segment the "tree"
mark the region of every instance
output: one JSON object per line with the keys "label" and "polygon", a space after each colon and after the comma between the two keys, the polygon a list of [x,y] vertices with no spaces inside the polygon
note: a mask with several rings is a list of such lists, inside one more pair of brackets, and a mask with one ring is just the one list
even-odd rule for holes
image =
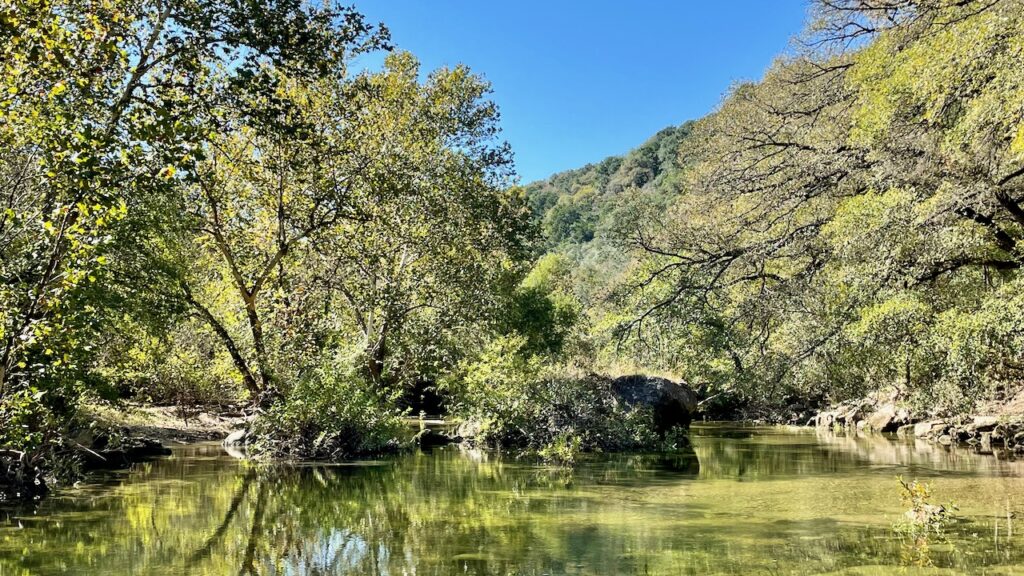
{"label": "tree", "polygon": [[[732,361],[733,380],[762,395],[777,396],[795,388],[805,395],[851,396],[883,384],[898,384],[928,394],[959,372],[946,330],[964,336],[952,316],[981,309],[1019,269],[1021,147],[1018,136],[1022,115],[1019,93],[1020,73],[1021,3],[1014,1],[934,2],[903,1],[863,2],[821,0],[801,51],[779,60],[761,82],[738,86],[717,112],[698,123],[693,140],[679,152],[695,164],[685,177],[685,191],[666,215],[652,214],[619,231],[623,243],[642,255],[622,301],[637,312],[619,327],[621,334],[641,338],[652,324],[691,334],[702,325],[715,326],[719,336],[710,341]],[[961,377],[958,394],[979,397]],[[720,366],[719,354],[705,360]]]}
{"label": "tree", "polygon": [[529,238],[528,214],[516,191],[507,189],[511,161],[506,145],[497,142],[497,109],[484,98],[489,87],[463,67],[437,71],[421,84],[418,64],[409,53],[389,56],[383,70],[348,77],[343,69],[319,83],[281,79],[276,97],[289,102],[288,116],[269,128],[261,119],[224,117],[225,132],[211,139],[186,200],[195,223],[195,240],[183,257],[195,263],[180,287],[197,315],[208,325],[231,356],[252,399],[270,404],[340,349],[360,348],[366,377],[378,384],[418,378],[450,358],[442,341],[493,313],[503,277],[517,275]]}
{"label": "tree", "polygon": [[[229,130],[212,138],[187,195],[187,204],[195,222],[195,239],[190,251],[201,263],[180,284],[186,301],[213,330],[229,352],[252,398],[268,402],[280,394],[279,386],[268,350],[265,316],[287,313],[289,272],[309,257],[307,245],[334,231],[344,221],[361,220],[358,184],[363,175],[365,160],[355,149],[349,135],[352,118],[360,111],[354,104],[351,86],[344,84],[343,75],[336,72],[330,79],[309,84],[281,78],[278,98],[290,103],[286,118],[279,117],[270,127],[260,119],[235,118],[225,123]],[[207,292],[206,299],[217,299],[221,290],[233,295],[246,324],[243,341],[227,320],[218,317],[216,307],[206,304],[200,290]],[[227,286],[217,281],[219,275],[225,276]]]}
{"label": "tree", "polygon": [[193,181],[211,135],[223,128],[213,111],[230,109],[235,117],[262,118],[269,126],[288,112],[288,102],[278,99],[277,70],[286,70],[290,78],[313,80],[335,69],[349,51],[386,45],[386,33],[375,32],[355,10],[293,1],[247,2],[152,0],[19,0],[0,4],[0,185],[0,338],[0,445],[15,451],[0,450],[1,485],[34,484],[56,469],[72,471],[75,447],[66,438],[80,423],[76,410],[82,395],[98,393],[107,376],[101,373],[112,354],[98,345],[123,342],[111,333],[126,326],[156,332],[179,310],[180,298],[167,299],[166,287],[176,285],[183,183]]}
{"label": "tree", "polygon": [[343,339],[361,341],[368,377],[375,382],[420,378],[454,360],[449,346],[462,330],[492,317],[499,303],[501,286],[519,275],[533,234],[525,204],[516,189],[510,189],[511,157],[507,144],[498,141],[498,111],[486,98],[491,87],[464,67],[436,70],[421,85],[418,61],[406,53],[389,56],[382,73],[364,75],[357,81],[366,87],[362,113],[350,129],[365,170],[357,184],[362,220],[345,222],[335,232],[313,243],[318,255],[316,283],[342,300],[337,308],[358,330]]}

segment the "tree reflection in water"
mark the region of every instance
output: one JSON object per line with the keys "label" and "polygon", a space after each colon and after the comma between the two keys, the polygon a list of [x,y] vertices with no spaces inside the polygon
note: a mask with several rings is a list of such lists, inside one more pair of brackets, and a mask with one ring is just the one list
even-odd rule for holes
{"label": "tree reflection in water", "polygon": [[[899,573],[901,549],[889,526],[902,511],[894,480],[896,472],[944,474],[936,486],[940,498],[959,501],[964,512],[983,510],[985,493],[997,497],[999,509],[1024,507],[1024,483],[1015,464],[932,452],[902,443],[770,429],[696,429],[693,453],[591,457],[574,470],[547,467],[490,453],[447,448],[377,461],[332,466],[251,464],[226,457],[217,446],[182,448],[172,458],[141,465],[128,475],[44,501],[37,511],[16,513],[0,527],[0,574],[230,574],[269,575],[384,574],[612,574],[747,573],[763,568],[768,557],[780,573],[828,572],[855,568],[866,574]],[[936,567],[970,572],[975,567],[1017,564],[1021,547],[1004,538],[997,552],[989,539],[971,539],[970,533],[992,533],[982,512],[949,537],[958,545],[931,551]]]}

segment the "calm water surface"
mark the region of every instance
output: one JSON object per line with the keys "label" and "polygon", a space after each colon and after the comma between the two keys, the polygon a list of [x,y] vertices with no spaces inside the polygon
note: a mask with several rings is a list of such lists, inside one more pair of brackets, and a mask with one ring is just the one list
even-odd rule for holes
{"label": "calm water surface", "polygon": [[[178,448],[172,457],[142,465],[97,484],[56,494],[34,509],[0,511],[0,576],[65,574],[116,575],[252,574],[304,576],[350,574],[417,576],[465,574],[507,575],[732,574],[1024,574],[1024,517],[1018,527],[1012,514],[1024,510],[1024,464],[905,440],[824,434],[809,430],[709,425],[694,427],[695,455],[621,456],[591,460],[572,472],[482,452],[445,449],[377,461],[340,465],[259,466],[234,459],[213,444]],[[956,502],[960,518],[943,541],[931,541],[926,552],[931,567],[906,566],[911,544],[894,535],[890,527],[902,512],[897,475],[933,481],[937,502]]]}

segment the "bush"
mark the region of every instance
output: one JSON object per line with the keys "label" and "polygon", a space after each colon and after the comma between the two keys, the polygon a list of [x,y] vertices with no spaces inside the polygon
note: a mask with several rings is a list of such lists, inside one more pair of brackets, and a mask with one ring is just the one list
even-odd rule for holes
{"label": "bush", "polygon": [[444,384],[460,401],[455,408],[459,417],[480,423],[480,433],[475,440],[490,447],[515,449],[554,461],[571,464],[579,453],[662,449],[664,445],[654,426],[653,414],[647,409],[631,409],[620,402],[613,392],[610,379],[592,375],[578,375],[557,367],[547,367],[540,357],[522,355],[526,342],[523,337],[501,337],[491,342],[476,360],[464,363]]}
{"label": "bush", "polygon": [[400,439],[404,431],[401,412],[395,407],[394,398],[385,397],[353,370],[335,365],[329,365],[321,368],[295,386],[286,397],[254,421],[249,448],[256,454],[299,459],[335,460],[393,451],[401,447]]}
{"label": "bush", "polygon": [[0,400],[0,502],[12,499],[35,499],[48,492],[48,486],[60,482],[69,482],[80,475],[79,462],[68,445],[64,419],[58,417],[45,401],[47,393],[33,388],[14,391]]}
{"label": "bush", "polygon": [[184,407],[220,407],[244,401],[248,393],[229,354],[214,334],[196,319],[187,319],[172,327],[159,337],[151,336],[136,325],[127,322],[121,327],[122,333],[114,333],[102,349],[94,372],[97,381],[92,388],[109,391],[101,396],[108,400],[127,399],[158,404],[169,404]]}

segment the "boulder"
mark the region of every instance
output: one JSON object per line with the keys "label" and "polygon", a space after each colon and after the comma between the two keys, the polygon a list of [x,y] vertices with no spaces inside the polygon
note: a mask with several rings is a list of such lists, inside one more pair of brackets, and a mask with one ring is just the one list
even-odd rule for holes
{"label": "boulder", "polygon": [[921,438],[925,437],[931,434],[934,428],[939,429],[945,426],[944,422],[937,420],[932,420],[918,423],[914,425],[914,436]]}
{"label": "boulder", "polygon": [[900,426],[913,423],[917,420],[908,408],[899,408],[896,412],[895,423]]}
{"label": "boulder", "polygon": [[867,418],[868,425],[872,430],[880,432],[894,432],[898,426],[897,417],[897,411],[895,406],[891,404],[885,404],[879,408]]}
{"label": "boulder", "polygon": [[616,378],[612,381],[612,391],[622,402],[631,407],[648,407],[653,410],[655,426],[659,433],[664,433],[675,427],[687,428],[698,406],[699,398],[697,393],[684,385],[664,378],[640,375],[633,375]]}

